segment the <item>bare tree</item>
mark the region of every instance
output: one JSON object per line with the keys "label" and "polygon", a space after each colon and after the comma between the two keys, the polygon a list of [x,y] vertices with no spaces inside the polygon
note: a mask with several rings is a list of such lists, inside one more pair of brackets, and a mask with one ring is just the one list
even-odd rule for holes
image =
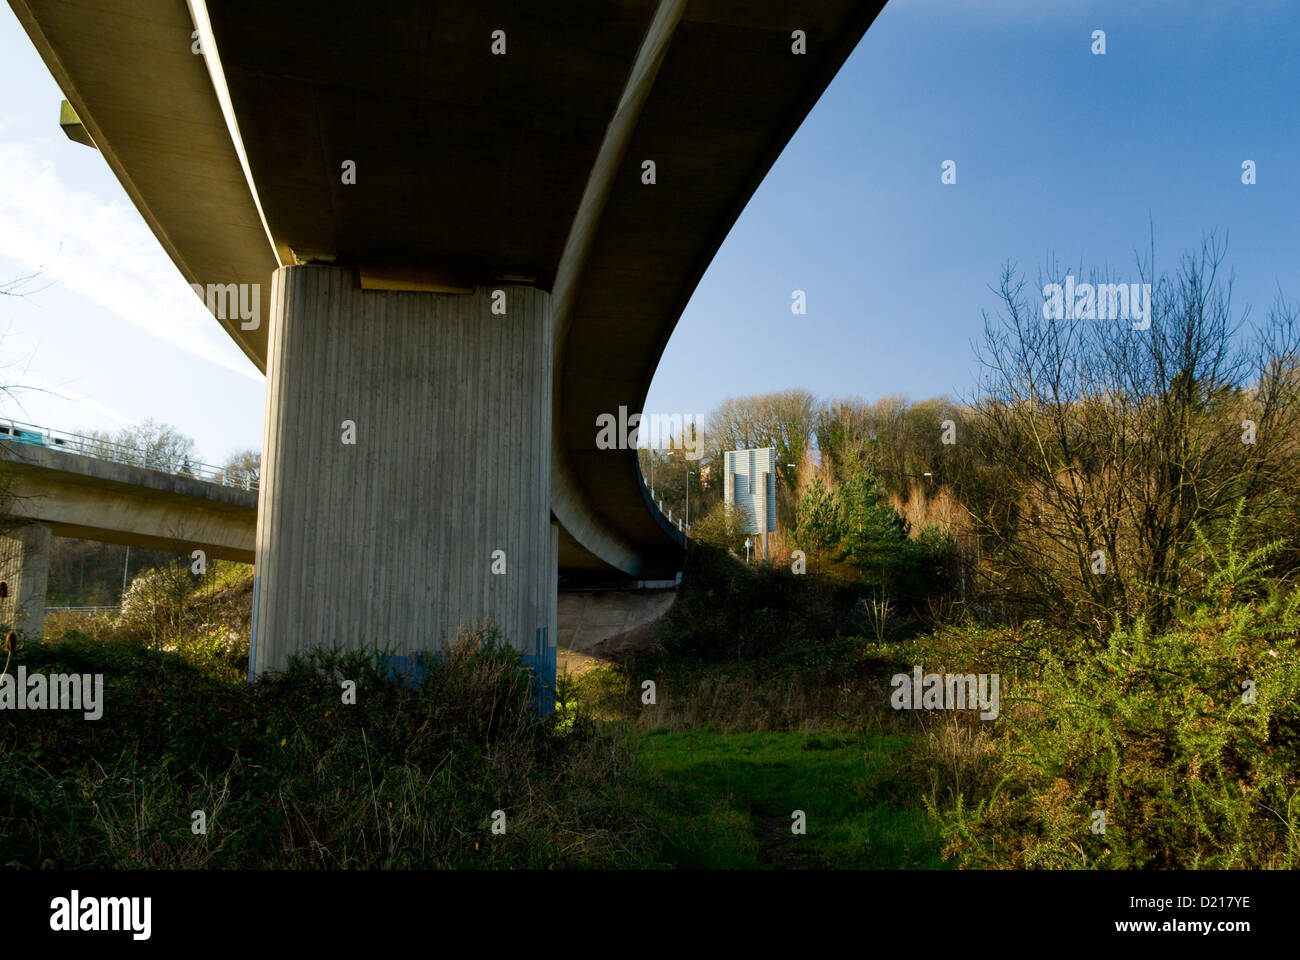
{"label": "bare tree", "polygon": [[846,467],[852,469],[864,455],[870,461],[888,491],[906,500],[915,481],[930,473],[938,484],[940,476],[948,472],[948,448],[942,441],[945,421],[962,419],[961,409],[946,398],[940,397],[914,403],[901,396],[887,396],[873,403],[857,398],[846,398],[830,402],[821,410],[817,428],[817,440],[823,466],[831,480],[843,481]]}
{"label": "bare tree", "polygon": [[822,404],[809,392],[802,389],[791,389],[774,393],[727,399],[712,412],[706,434],[712,460],[721,468],[723,452],[730,450],[774,446],[776,453],[776,475],[778,483],[777,508],[778,521],[784,526],[793,524],[799,469],[814,442]]}
{"label": "bare tree", "polygon": [[122,428],[115,433],[98,430],[79,430],[82,435],[104,444],[106,451],[117,449],[130,456],[132,460],[154,469],[183,474],[190,473],[194,464],[199,462],[195,441],[181,432],[175,427],[149,418],[138,424]]}
{"label": "bare tree", "polygon": [[231,454],[223,465],[220,473],[216,479],[220,482],[238,486],[243,486],[246,480],[253,484],[259,483],[260,479],[261,455],[259,450],[247,448]]}
{"label": "bare tree", "polygon": [[[1248,313],[1233,317],[1230,278],[1221,271],[1227,247],[1210,234],[1198,253],[1184,256],[1174,274],[1154,277],[1154,254],[1137,262],[1138,277],[1151,288],[1149,328],[1085,309],[1049,319],[1043,302],[1008,265],[999,281],[1000,316],[985,316],[984,340],[976,349],[983,371],[978,398],[971,403],[968,439],[975,460],[996,467],[999,495],[982,499],[963,496],[997,557],[1003,587],[1026,592],[1037,605],[1062,618],[1106,629],[1113,617],[1165,622],[1173,611],[1180,577],[1195,540],[1195,526],[1212,531],[1223,524],[1243,497],[1257,522],[1287,510],[1282,480],[1295,476],[1298,332],[1295,310],[1280,299],[1253,338],[1245,327]],[[1060,268],[1049,261],[1039,285],[1066,282]],[[1113,289],[1106,274],[1090,273],[1091,288]]]}

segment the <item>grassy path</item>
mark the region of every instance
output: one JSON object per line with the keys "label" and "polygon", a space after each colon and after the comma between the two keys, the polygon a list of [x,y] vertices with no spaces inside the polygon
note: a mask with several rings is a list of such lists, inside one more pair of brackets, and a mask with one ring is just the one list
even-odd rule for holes
{"label": "grassy path", "polygon": [[[683,869],[821,868],[941,868],[938,835],[919,801],[893,774],[899,752],[909,747],[907,737],[891,736],[862,739],[832,735],[813,736],[791,733],[738,734],[654,731],[642,735],[638,751],[650,780],[644,802],[666,837],[665,857]],[[806,834],[796,836],[791,829],[795,810],[805,813]]]}

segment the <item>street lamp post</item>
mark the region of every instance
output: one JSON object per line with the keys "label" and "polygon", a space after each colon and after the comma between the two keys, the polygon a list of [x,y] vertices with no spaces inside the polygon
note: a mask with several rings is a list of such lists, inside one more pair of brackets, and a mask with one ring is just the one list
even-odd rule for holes
{"label": "street lamp post", "polygon": [[686,531],[689,535],[689,483],[690,479],[693,474],[691,471],[686,471],[686,491],[685,514],[685,523]]}

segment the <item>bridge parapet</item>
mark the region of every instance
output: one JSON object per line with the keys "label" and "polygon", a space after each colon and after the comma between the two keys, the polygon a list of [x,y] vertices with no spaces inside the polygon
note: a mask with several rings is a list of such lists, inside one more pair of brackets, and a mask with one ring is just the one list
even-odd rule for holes
{"label": "bridge parapet", "polygon": [[23,445],[45,448],[105,461],[143,468],[251,491],[258,490],[258,476],[250,471],[231,470],[183,458],[154,455],[152,459],[148,450],[140,450],[100,438],[69,433],[42,426],[7,419],[0,421],[0,439]]}

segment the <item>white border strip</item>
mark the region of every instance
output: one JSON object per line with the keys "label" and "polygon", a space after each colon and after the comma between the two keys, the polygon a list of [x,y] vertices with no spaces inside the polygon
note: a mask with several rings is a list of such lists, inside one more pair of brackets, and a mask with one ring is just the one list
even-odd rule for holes
{"label": "white border strip", "polygon": [[242,141],[217,49],[205,0],[187,0],[194,24],[198,32],[201,49],[215,92],[253,200],[274,257],[281,266],[285,265],[280,257],[266,219]]}

